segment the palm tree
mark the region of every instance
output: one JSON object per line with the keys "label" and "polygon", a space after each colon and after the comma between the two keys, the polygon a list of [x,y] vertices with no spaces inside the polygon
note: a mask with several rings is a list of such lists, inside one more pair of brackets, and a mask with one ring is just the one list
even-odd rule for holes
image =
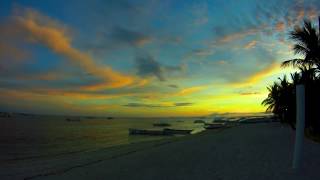
{"label": "palm tree", "polygon": [[315,67],[319,70],[320,70],[320,34],[319,36],[320,30],[320,16],[319,18],[319,28],[318,32],[317,30],[314,26],[309,20],[305,20],[304,23],[303,27],[297,27],[292,31],[290,33],[290,39],[291,39],[296,42],[294,45],[293,50],[295,54],[298,54],[303,56],[303,58],[293,59],[285,61],[282,63],[282,67],[292,66],[295,67],[304,67],[308,69]]}
{"label": "palm tree", "polygon": [[280,120],[282,123],[286,123],[290,124],[293,128],[295,128],[294,123],[295,125],[294,119],[295,113],[295,100],[294,95],[295,97],[294,87],[293,83],[289,82],[286,76],[285,75],[282,79],[278,78],[279,82],[274,82],[274,84],[268,87],[267,88],[269,92],[268,97],[262,101],[262,105],[267,106],[267,112],[271,112],[275,114]]}
{"label": "palm tree", "polygon": [[267,88],[269,92],[268,97],[262,101],[262,105],[267,106],[266,112],[271,112],[277,115],[278,115],[279,109],[279,93],[280,85],[276,82],[274,82],[274,84],[269,86]]}

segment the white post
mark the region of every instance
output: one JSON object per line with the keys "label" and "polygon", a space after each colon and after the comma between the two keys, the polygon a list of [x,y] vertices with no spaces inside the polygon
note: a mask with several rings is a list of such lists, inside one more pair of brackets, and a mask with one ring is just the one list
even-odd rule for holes
{"label": "white post", "polygon": [[305,89],[304,85],[297,85],[296,88],[296,129],[295,144],[294,148],[293,167],[294,169],[298,169],[301,165],[302,155],[302,151],[304,135],[305,121]]}

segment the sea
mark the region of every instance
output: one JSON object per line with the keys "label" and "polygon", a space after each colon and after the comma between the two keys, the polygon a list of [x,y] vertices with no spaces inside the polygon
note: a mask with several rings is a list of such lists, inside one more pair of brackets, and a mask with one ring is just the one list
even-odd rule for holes
{"label": "sea", "polygon": [[99,149],[140,142],[157,140],[167,138],[175,138],[175,136],[156,136],[134,135],[129,135],[128,128],[145,129],[157,129],[165,127],[154,127],[153,123],[170,123],[170,128],[179,129],[193,129],[192,134],[198,133],[205,130],[202,123],[194,123],[195,120],[202,120],[209,123],[218,117],[234,121],[247,116],[257,116],[257,114],[224,114],[201,117],[179,117],[157,118],[128,118],[88,117],[77,117],[38,115],[13,113],[8,117],[0,117],[0,161],[11,161],[47,157]]}

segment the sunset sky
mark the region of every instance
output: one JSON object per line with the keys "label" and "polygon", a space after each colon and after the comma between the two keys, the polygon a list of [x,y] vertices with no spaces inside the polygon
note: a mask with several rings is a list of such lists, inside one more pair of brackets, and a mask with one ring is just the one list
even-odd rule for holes
{"label": "sunset sky", "polygon": [[134,0],[130,1],[122,0],[91,0],[13,1],[2,0],[0,6],[0,111],[57,114],[111,116],[194,116],[230,112],[262,112],[266,109],[260,103],[267,95],[266,87],[283,74],[292,71],[288,69],[280,69],[279,64],[283,61],[294,57],[290,47],[292,43],[288,38],[288,32],[306,17],[316,22],[320,7],[320,0],[270,0],[266,1],[254,0],[236,0],[232,1],[220,0],[204,1]]}

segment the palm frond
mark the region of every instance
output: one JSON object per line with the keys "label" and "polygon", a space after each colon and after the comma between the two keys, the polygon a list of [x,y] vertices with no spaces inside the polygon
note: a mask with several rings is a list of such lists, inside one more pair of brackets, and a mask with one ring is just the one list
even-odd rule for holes
{"label": "palm frond", "polygon": [[304,59],[290,59],[292,60],[287,60],[283,62],[282,61],[281,67],[284,68],[292,66],[292,67],[296,67],[300,65],[304,64]]}

